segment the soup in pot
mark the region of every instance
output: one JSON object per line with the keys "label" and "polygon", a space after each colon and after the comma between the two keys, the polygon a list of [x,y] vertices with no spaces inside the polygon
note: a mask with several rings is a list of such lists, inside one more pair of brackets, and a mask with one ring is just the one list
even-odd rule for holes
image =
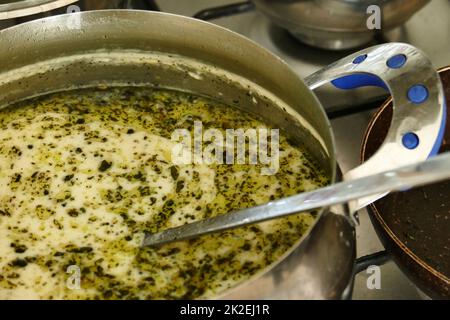
{"label": "soup in pot", "polygon": [[[214,131],[216,139],[202,142],[203,151],[222,134],[227,147],[226,134],[228,129],[272,129],[256,116],[206,98],[187,93],[138,87],[117,87],[105,89],[83,89],[56,93],[24,101],[0,110],[0,299],[158,299],[203,298],[214,296],[246,280],[273,263],[299,240],[315,219],[315,213],[297,215],[153,248],[140,248],[144,232],[154,232],[324,186],[329,180],[301,146],[293,146],[280,131],[276,165],[270,174],[261,174],[269,165],[250,160],[250,148],[245,149],[246,163],[238,163],[239,157],[231,159],[210,147],[209,160],[224,159],[223,163],[193,158],[189,161],[173,161],[173,150],[179,143],[172,138],[177,129],[187,130],[191,135]],[[248,142],[253,138],[247,135],[240,143]]]}

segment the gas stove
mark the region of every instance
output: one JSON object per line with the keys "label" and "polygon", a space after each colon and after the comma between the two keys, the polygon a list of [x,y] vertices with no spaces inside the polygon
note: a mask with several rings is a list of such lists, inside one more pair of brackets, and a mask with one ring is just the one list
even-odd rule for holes
{"label": "gas stove", "polygon": [[[329,51],[313,48],[296,40],[286,31],[274,25],[260,13],[245,6],[216,15],[217,10],[209,10],[239,2],[231,0],[203,0],[189,1],[162,0],[145,2],[151,3],[152,9],[189,16],[201,16],[214,23],[246,36],[280,57],[302,78],[339,59],[358,49],[350,51]],[[359,150],[365,129],[375,108],[380,105],[385,96],[385,92],[378,89],[366,88],[346,92],[338,91],[330,86],[326,86],[316,92],[331,119],[337,145],[337,158],[340,166],[344,172],[356,166],[359,162]],[[433,0],[403,26],[375,38],[368,46],[391,41],[407,42],[423,50],[429,56],[437,69],[450,64],[450,0]],[[368,274],[364,271],[356,275],[352,299],[420,299],[425,297],[406,277],[393,262],[390,261],[381,266],[381,289],[369,289],[367,285]],[[371,224],[367,211],[364,209],[359,212],[360,225],[357,229],[357,256],[360,257],[384,250]]]}

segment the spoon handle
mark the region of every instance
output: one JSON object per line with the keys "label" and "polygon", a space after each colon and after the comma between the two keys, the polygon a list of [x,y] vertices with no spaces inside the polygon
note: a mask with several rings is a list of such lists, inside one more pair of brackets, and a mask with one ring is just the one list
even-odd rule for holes
{"label": "spoon handle", "polygon": [[393,191],[397,191],[436,182],[450,178],[450,152],[416,164],[400,167],[395,169],[353,180],[345,181],[312,191],[299,194],[257,206],[220,215],[156,233],[152,234],[146,233],[142,246],[154,246],[195,237],[202,235],[226,230],[298,213],[305,212],[346,202],[375,194]]}

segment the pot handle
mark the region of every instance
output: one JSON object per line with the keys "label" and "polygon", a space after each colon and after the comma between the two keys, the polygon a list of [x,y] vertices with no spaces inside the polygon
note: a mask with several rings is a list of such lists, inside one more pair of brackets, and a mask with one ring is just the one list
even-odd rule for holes
{"label": "pot handle", "polygon": [[391,261],[391,257],[389,253],[386,251],[380,251],[375,253],[364,256],[361,257],[356,259],[354,269],[354,275],[358,274],[365,270],[370,266],[373,265],[379,266],[383,265],[388,262]]}
{"label": "pot handle", "polygon": [[[390,127],[384,142],[373,156],[361,165],[344,174],[344,180],[350,180],[392,169],[402,165],[406,165],[425,160],[430,156],[437,154],[441,144],[445,130],[446,114],[445,102],[442,84],[439,75],[430,61],[423,52],[410,45],[402,43],[389,43],[368,48],[342,59],[307,77],[305,81],[310,88],[314,89],[328,82],[341,89],[351,89],[367,86],[377,86],[390,91],[393,99],[393,115]],[[352,213],[386,195],[380,194],[349,203]]]}

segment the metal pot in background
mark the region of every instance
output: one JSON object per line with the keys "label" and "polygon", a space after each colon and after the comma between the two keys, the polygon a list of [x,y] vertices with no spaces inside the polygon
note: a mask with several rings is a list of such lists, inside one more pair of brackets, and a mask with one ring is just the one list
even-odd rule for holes
{"label": "metal pot in background", "polygon": [[311,1],[297,0],[253,0],[257,8],[267,16],[276,24],[289,31],[293,36],[310,45],[326,49],[339,50],[349,49],[363,45],[371,41],[377,31],[368,29],[367,24],[368,15],[366,10],[371,5],[377,5],[381,10],[381,26],[383,31],[391,30],[403,24],[417,11],[430,1],[428,0],[359,0],[355,1],[337,0],[315,0]]}
{"label": "metal pot in background", "polygon": [[366,9],[371,5],[377,5],[381,10],[381,27],[383,31],[388,31],[402,25],[416,12],[427,4],[430,0],[357,0],[353,1],[341,0],[252,0],[256,7],[279,26],[287,30],[295,37],[301,41],[313,46],[326,49],[341,50],[358,47],[370,42],[379,30],[369,30],[367,26],[367,20],[369,16]]}
{"label": "metal pot in background", "polygon": [[[269,124],[284,131],[293,143],[303,144],[309,153],[326,172],[332,182],[337,181],[334,139],[330,124],[321,105],[311,90],[330,81],[339,88],[348,89],[370,85],[377,85],[390,89],[396,103],[392,124],[384,144],[367,163],[343,175],[355,177],[426,159],[440,139],[443,114],[443,96],[442,87],[435,69],[423,53],[410,45],[395,43],[368,48],[337,62],[305,79],[306,84],[280,59],[246,38],[217,26],[181,16],[141,11],[111,10],[85,12],[52,17],[23,24],[0,31],[0,102],[4,105],[33,96],[72,88],[115,85],[143,85],[179,89],[219,99],[223,103],[257,114]],[[355,236],[353,220],[345,211],[328,210],[324,208],[307,234],[278,261],[239,286],[225,293],[224,298],[333,299],[345,297],[349,293],[355,260]],[[420,139],[420,144],[410,145],[414,136]]]}

